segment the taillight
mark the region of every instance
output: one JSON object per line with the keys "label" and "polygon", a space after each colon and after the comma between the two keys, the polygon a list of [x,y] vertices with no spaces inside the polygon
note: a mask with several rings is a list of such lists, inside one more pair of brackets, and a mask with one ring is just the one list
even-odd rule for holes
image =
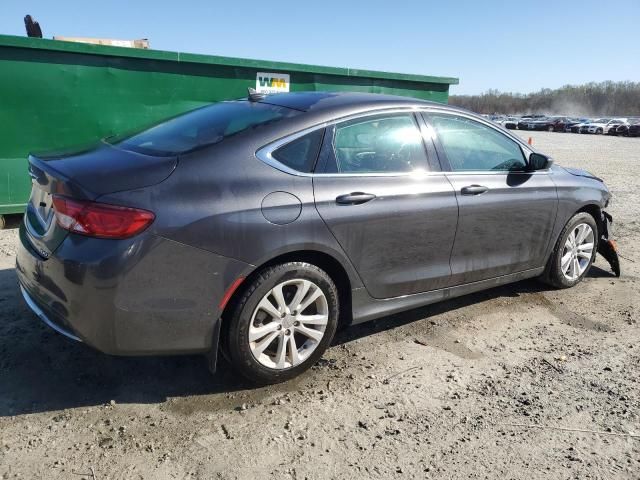
{"label": "taillight", "polygon": [[53,203],[57,224],[63,228],[72,232],[92,237],[116,239],[122,239],[131,237],[141,232],[149,226],[155,218],[154,213],[144,210],[94,202],[71,199],[67,197],[54,195]]}

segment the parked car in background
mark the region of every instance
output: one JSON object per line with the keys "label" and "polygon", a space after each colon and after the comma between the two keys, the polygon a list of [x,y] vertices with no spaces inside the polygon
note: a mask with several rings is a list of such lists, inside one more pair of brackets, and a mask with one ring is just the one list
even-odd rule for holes
{"label": "parked car in background", "polygon": [[534,121],[534,119],[530,117],[521,117],[518,122],[516,127],[520,130],[528,130],[529,125]]}
{"label": "parked car in background", "polygon": [[531,130],[555,132],[561,132],[565,130],[565,125],[567,121],[567,117],[545,117],[541,118],[534,118],[526,120],[521,120],[518,124],[518,128],[524,130]]}
{"label": "parked car in background", "polygon": [[612,129],[615,131],[616,128],[622,124],[627,122],[627,118],[615,118],[617,119],[612,119],[607,122],[603,129],[602,133],[605,134],[609,134]]}
{"label": "parked car in background", "polygon": [[618,136],[618,128],[627,125],[629,119],[625,118],[623,119],[614,119],[607,123],[604,132],[607,135]]}
{"label": "parked car in background", "polygon": [[630,127],[637,125],[640,121],[640,117],[629,117],[626,122],[622,123],[615,128],[615,133],[610,130],[609,133],[610,135],[625,136],[629,136],[629,131]]}
{"label": "parked car in background", "polygon": [[496,123],[504,128],[510,129],[514,129],[517,128],[517,123],[519,119],[515,117],[500,116],[496,116],[496,118],[491,119]]}
{"label": "parked car in background", "polygon": [[629,120],[628,124],[623,126],[619,127],[619,134],[626,136],[632,137],[636,137],[640,136],[640,118],[634,118]]}
{"label": "parked car in background", "polygon": [[574,120],[568,117],[556,117],[556,119],[553,125],[554,129],[553,131],[558,132],[565,132],[568,124],[572,122]]}
{"label": "parked car in background", "polygon": [[542,125],[540,126],[543,128],[537,128],[542,130],[546,130],[550,132],[564,132],[566,127],[567,122],[569,121],[569,117],[563,117],[550,117],[546,119],[543,119],[539,121]]}
{"label": "parked car in background", "polygon": [[519,120],[517,117],[507,117],[502,123],[503,127],[510,130],[517,129],[517,125]]}
{"label": "parked car in background", "polygon": [[588,133],[588,128],[594,120],[588,120],[581,123],[576,124],[571,127],[571,132],[574,133]]}
{"label": "parked car in background", "polygon": [[[579,131],[579,127],[590,121],[590,119],[586,118],[571,118],[565,125],[565,132],[580,133]],[[575,129],[574,131],[574,127],[576,127]]]}
{"label": "parked car in background", "polygon": [[597,134],[601,134],[605,133],[605,130],[608,124],[612,120],[609,118],[600,118],[588,123],[581,133]]}
{"label": "parked car in background", "polygon": [[558,288],[573,287],[584,278],[602,245],[609,245],[607,207],[611,195],[604,182],[586,171],[552,165],[550,158],[533,150],[523,139],[472,113],[444,105],[405,98],[369,94],[303,92],[268,95],[251,94],[248,100],[214,103],[168,120],[142,132],[107,139],[89,151],[28,157],[33,190],[19,233],[16,273],[25,302],[44,322],[58,332],[109,354],[130,355],[207,353],[213,370],[220,351],[238,372],[260,385],[288,380],[311,367],[329,347],[338,326],[345,326],[535,276]]}

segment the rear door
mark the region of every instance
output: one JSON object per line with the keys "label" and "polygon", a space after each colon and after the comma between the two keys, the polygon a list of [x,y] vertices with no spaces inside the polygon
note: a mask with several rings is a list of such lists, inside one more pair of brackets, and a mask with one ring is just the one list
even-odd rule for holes
{"label": "rear door", "polygon": [[451,284],[456,285],[483,280],[539,267],[544,265],[547,248],[555,221],[558,201],[555,184],[551,181],[549,170],[532,172],[526,171],[526,157],[522,146],[503,131],[465,116],[445,113],[430,113],[424,117],[435,132],[435,143],[439,157],[458,199],[459,217],[457,232],[451,256],[452,277]]}
{"label": "rear door", "polygon": [[[449,258],[455,235],[458,211],[455,194],[449,181],[434,163],[436,155],[431,140],[426,145],[418,119],[412,112],[397,112],[364,116],[340,123],[327,129],[318,167],[313,178],[315,201],[319,213],[354,265],[370,295],[376,298],[388,298],[441,288],[449,283],[451,274]],[[430,158],[425,147],[430,150]]]}

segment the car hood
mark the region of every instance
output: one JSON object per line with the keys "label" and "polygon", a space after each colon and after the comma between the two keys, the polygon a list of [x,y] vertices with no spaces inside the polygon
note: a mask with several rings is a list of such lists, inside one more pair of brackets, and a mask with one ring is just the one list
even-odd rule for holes
{"label": "car hood", "polygon": [[597,180],[601,182],[605,182],[602,179],[587,171],[586,170],[568,167],[561,167],[571,175],[578,176]]}

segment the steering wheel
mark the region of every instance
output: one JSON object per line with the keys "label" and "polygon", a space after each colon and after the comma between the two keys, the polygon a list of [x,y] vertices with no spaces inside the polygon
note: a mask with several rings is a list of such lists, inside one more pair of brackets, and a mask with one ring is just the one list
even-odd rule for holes
{"label": "steering wheel", "polygon": [[[411,160],[412,157],[411,152],[411,148],[412,144],[408,143],[403,143],[397,151],[391,154],[387,163],[388,168],[393,171],[404,171],[406,170],[411,171],[413,166],[412,167]],[[402,168],[406,166],[406,169]]]}

